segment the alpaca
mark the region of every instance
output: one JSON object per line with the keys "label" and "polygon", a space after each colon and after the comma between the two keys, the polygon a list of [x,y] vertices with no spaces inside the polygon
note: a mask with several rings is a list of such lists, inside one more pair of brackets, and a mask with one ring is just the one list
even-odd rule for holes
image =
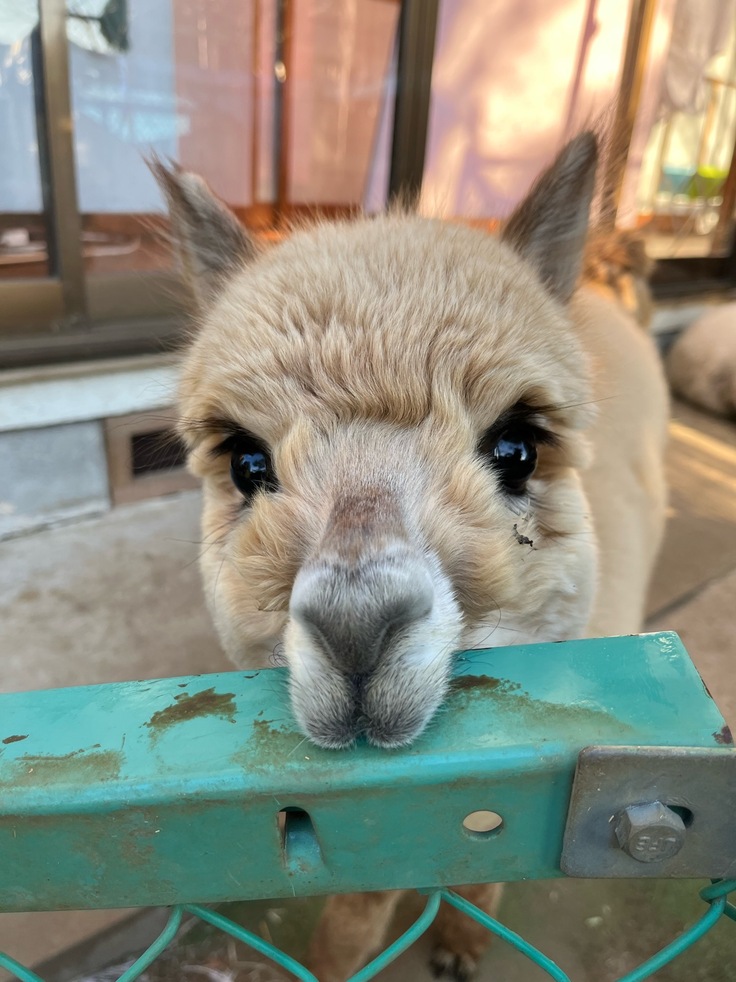
{"label": "alpaca", "polygon": [[717,305],[707,309],[680,333],[667,354],[666,369],[673,393],[707,412],[736,420],[736,302]]}
{"label": "alpaca", "polygon": [[[360,737],[387,749],[412,743],[430,723],[446,693],[456,649],[636,632],[641,624],[646,587],[662,533],[665,497],[663,465],[667,412],[666,390],[654,346],[623,308],[578,286],[598,156],[596,136],[584,132],[566,146],[505,224],[501,237],[401,211],[301,229],[276,246],[262,251],[198,176],[152,164],[168,199],[174,232],[196,306],[199,325],[185,358],[180,387],[181,433],[189,449],[189,467],[204,481],[202,577],[210,610],[227,653],[241,667],[269,666],[275,646],[282,643],[294,715],[305,735],[324,748],[344,748]],[[344,982],[380,942],[399,895],[386,892],[330,898],[312,946],[309,965],[321,982]],[[485,931],[450,909],[436,922],[435,972],[459,980],[469,978],[488,941]],[[463,894],[491,912],[499,899],[499,886],[461,887]]]}

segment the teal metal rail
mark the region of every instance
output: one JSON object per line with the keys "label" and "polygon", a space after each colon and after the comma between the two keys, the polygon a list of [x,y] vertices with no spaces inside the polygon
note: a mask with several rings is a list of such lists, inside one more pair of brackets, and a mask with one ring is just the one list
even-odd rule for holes
{"label": "teal metal rail", "polygon": [[[174,937],[183,910],[203,918],[272,957],[302,980],[314,977],[251,933],[201,905],[238,899],[291,897],[358,890],[429,887],[426,912],[411,932],[352,981],[365,982],[429,925],[441,900],[467,909],[467,902],[449,891],[451,884],[560,877],[563,852],[588,847],[564,832],[570,825],[573,782],[584,784],[584,747],[617,748],[633,775],[617,808],[656,797],[696,817],[677,855],[649,865],[625,855],[615,871],[598,875],[726,877],[703,895],[710,907],[699,924],[658,958],[673,958],[723,915],[735,919],[726,894],[736,888],[736,809],[730,807],[734,789],[709,785],[701,777],[711,763],[719,776],[735,756],[726,725],[675,634],[655,635],[467,652],[458,656],[451,694],[434,723],[411,748],[394,752],[363,746],[343,752],[312,747],[297,730],[290,714],[283,669],[231,673],[0,696],[0,911],[171,905],[174,909],[165,933],[122,978],[134,980]],[[474,909],[467,912],[533,959],[555,980],[568,978],[559,968],[497,922]],[[498,813],[502,824],[488,833],[470,831],[464,823],[468,815],[483,810]],[[33,982],[38,976],[1,954],[0,965]],[[648,978],[658,965],[650,963],[624,977],[627,982]],[[682,762],[676,769],[659,764],[659,749]],[[619,848],[608,832],[597,851]],[[584,861],[600,862],[594,848]]]}

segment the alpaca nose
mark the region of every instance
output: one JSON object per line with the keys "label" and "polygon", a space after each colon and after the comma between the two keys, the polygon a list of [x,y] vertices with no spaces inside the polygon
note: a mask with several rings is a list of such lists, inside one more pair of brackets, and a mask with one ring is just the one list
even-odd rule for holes
{"label": "alpaca nose", "polygon": [[389,558],[373,558],[354,566],[335,562],[303,567],[295,580],[290,603],[290,615],[299,622],[334,665],[351,677],[359,690],[365,676],[372,672],[387,653],[396,637],[432,611],[434,590],[429,571],[414,558],[393,555]]}

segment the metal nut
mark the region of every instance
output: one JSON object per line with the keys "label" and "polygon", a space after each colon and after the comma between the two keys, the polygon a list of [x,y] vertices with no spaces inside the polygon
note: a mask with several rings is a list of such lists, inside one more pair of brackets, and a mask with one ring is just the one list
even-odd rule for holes
{"label": "metal nut", "polygon": [[631,805],[617,815],[614,828],[617,840],[622,850],[639,862],[657,862],[672,858],[678,853],[684,844],[686,831],[682,818],[670,808],[658,801],[650,803]]}

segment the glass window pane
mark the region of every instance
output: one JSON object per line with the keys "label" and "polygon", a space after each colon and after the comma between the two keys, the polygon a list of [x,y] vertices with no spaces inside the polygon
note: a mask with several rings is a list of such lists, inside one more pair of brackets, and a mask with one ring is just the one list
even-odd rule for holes
{"label": "glass window pane", "polygon": [[[267,102],[259,92],[259,35],[263,35],[271,53],[274,35],[273,3],[260,0],[176,0],[173,4],[174,68],[175,99],[180,120],[175,156],[183,166],[202,175],[246,223],[258,197],[254,186],[255,160],[259,145],[256,130],[258,118],[271,123],[273,86]],[[267,176],[272,169],[269,155],[270,135],[268,131],[265,158]]]}
{"label": "glass window pane", "polygon": [[648,253],[656,258],[680,258],[726,254],[731,242],[732,215],[721,215],[725,184],[731,164],[736,136],[736,26],[729,5],[712,5],[697,23],[687,21],[687,5],[658,9],[647,59],[642,96],[639,105],[622,197],[622,215],[646,233]]}
{"label": "glass window pane", "polygon": [[[292,2],[286,28],[290,31],[291,43],[285,48],[283,66],[277,58],[274,71],[286,74],[288,106],[285,154],[288,158],[287,203],[294,211],[319,205],[328,211],[364,205],[369,194],[373,208],[376,182],[382,184],[380,205],[385,203],[393,110],[393,62],[400,4],[383,0],[343,0],[339,3],[317,2]],[[378,132],[389,139],[377,141]]]}
{"label": "glass window pane", "polygon": [[627,26],[629,4],[616,0],[568,0],[552,3],[548,0],[524,0],[522,17],[513,2],[494,3],[487,0],[441,0],[434,59],[422,205],[427,211],[495,223],[508,215],[541,170],[568,139],[613,103],[616,96]]}
{"label": "glass window pane", "polygon": [[376,132],[392,100],[390,77],[400,3],[390,0],[298,0],[123,0],[115,5],[115,20],[103,21],[109,7],[104,0],[67,0],[78,192],[83,219],[85,260],[88,273],[162,269],[170,266],[170,252],[161,233],[165,206],[142,157],[153,151],[203,175],[248,226],[266,231],[300,210],[346,211],[364,203],[370,182],[382,181],[387,173],[388,147],[377,150]]}
{"label": "glass window pane", "polygon": [[88,273],[111,273],[134,270],[154,270],[170,266],[170,256],[161,239],[163,204],[158,188],[145,163],[144,155],[153,151],[163,156],[176,155],[178,117],[175,103],[173,17],[171,3],[162,0],[153,4],[146,0],[125,0],[112,6],[104,0],[67,0],[67,25],[78,198],[82,220],[85,267]]}
{"label": "glass window pane", "polygon": [[2,151],[0,155],[0,280],[22,277],[45,277],[49,275],[47,228],[40,173],[34,85],[38,82],[34,73],[39,42],[37,5],[29,0],[28,4],[0,3],[0,132],[2,136]]}

